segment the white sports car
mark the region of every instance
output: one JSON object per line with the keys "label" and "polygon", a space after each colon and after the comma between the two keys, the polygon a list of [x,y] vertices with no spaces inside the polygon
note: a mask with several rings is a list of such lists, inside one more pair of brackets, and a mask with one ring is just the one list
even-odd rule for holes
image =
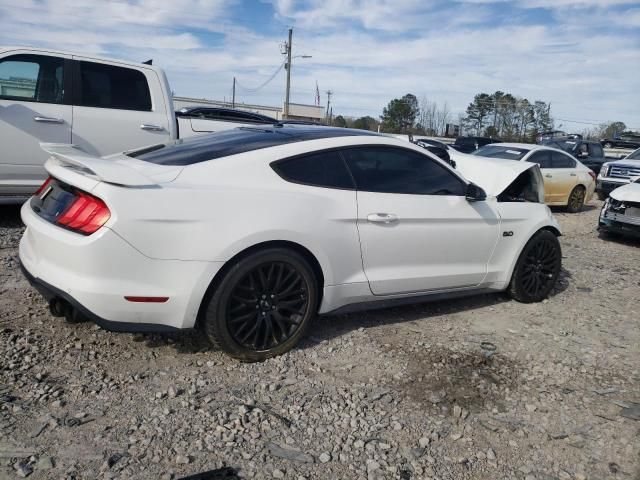
{"label": "white sports car", "polygon": [[536,163],[461,158],[456,170],[426,151],[405,141],[358,130],[320,127],[276,126],[237,129],[101,158],[94,157],[70,145],[42,145],[51,155],[45,166],[51,176],[21,211],[26,230],[20,244],[20,257],[26,276],[50,301],[52,314],[72,320],[85,316],[108,329],[119,331],[171,331],[199,326],[210,341],[234,357],[250,362],[286,352],[299,341],[314,316],[360,305],[372,306],[508,289],[512,297],[523,302],[541,301],[549,294],[561,270],[560,227],[543,201],[542,177]]}

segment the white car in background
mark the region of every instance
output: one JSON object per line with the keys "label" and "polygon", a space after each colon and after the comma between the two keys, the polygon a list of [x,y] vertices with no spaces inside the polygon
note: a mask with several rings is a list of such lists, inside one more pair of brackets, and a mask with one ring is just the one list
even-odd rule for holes
{"label": "white car in background", "polygon": [[604,232],[625,235],[640,238],[640,176],[632,178],[630,183],[615,189],[610,193],[603,206],[600,215],[598,229]]}
{"label": "white car in background", "polygon": [[463,159],[457,170],[414,144],[356,129],[286,126],[242,128],[155,146],[102,159],[67,145],[43,145],[51,157],[45,165],[51,177],[21,210],[26,229],[18,252],[27,277],[49,299],[52,313],[74,320],[80,314],[109,329],[124,331],[171,331],[199,326],[211,342],[238,359],[259,360],[285,352],[298,342],[316,313],[329,313],[359,304],[369,306],[504,290],[521,302],[536,302],[548,297],[561,268],[560,229],[549,209],[543,203],[542,179],[537,164],[494,160]]}
{"label": "white car in background", "polygon": [[[568,211],[572,213],[579,212],[585,203],[590,201],[595,191],[595,173],[566,152],[555,148],[532,144],[510,143],[493,143],[480,148],[471,154],[478,157],[497,158],[534,163],[538,164],[543,175],[545,194],[545,204],[555,206],[566,206]],[[460,156],[465,154],[458,153],[451,156],[456,162]]]}

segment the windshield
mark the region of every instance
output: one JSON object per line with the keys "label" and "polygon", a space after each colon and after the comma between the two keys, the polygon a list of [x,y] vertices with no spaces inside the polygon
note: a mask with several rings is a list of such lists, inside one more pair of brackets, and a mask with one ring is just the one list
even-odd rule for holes
{"label": "windshield", "polygon": [[638,149],[636,150],[626,157],[626,159],[629,159],[640,160],[640,149]]}
{"label": "windshield", "polygon": [[514,160],[521,160],[529,151],[528,149],[502,146],[490,145],[482,147],[471,154],[474,155],[492,158],[498,158]]}
{"label": "windshield", "polygon": [[565,151],[571,153],[575,152],[578,146],[578,142],[573,140],[568,140],[564,141],[560,140],[548,140],[541,142],[541,144],[547,146],[560,149]]}

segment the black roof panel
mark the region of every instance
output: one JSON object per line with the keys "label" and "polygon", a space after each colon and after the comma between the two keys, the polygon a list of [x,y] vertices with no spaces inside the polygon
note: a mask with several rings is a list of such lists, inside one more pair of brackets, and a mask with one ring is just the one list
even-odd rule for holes
{"label": "black roof panel", "polygon": [[362,130],[332,127],[283,125],[285,126],[245,127],[197,136],[135,151],[129,152],[129,156],[155,164],[166,165],[188,165],[247,152],[290,143],[319,139],[350,136],[378,136],[379,134]]}

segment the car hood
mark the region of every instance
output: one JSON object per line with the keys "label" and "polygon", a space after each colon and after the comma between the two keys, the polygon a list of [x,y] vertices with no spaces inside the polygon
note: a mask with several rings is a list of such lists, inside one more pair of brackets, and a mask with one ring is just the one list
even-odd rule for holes
{"label": "car hood", "polygon": [[640,167],[640,160],[630,159],[621,159],[619,160],[609,161],[605,162],[609,165],[622,166],[627,166],[631,168],[636,168]]}
{"label": "car hood", "polygon": [[543,180],[538,164],[527,162],[483,157],[475,155],[471,155],[458,152],[451,152],[450,156],[456,163],[456,170],[462,174],[466,179],[476,184],[484,189],[487,195],[497,197],[502,193],[524,172],[530,170],[534,175],[537,190],[539,198],[544,199],[544,193]]}
{"label": "car hood", "polygon": [[640,183],[635,182],[627,184],[618,188],[617,188],[608,195],[615,200],[625,202],[635,202],[640,203]]}

